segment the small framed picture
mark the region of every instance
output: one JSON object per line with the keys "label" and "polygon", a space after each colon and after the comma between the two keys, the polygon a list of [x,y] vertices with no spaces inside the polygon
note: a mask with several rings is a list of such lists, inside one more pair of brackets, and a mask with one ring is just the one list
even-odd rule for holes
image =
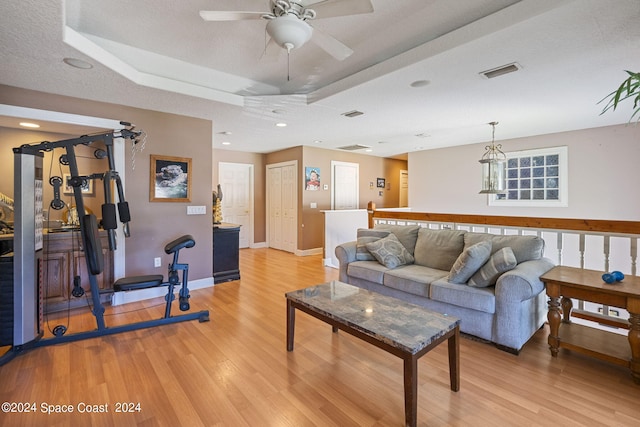
{"label": "small framed picture", "polygon": [[[94,193],[93,180],[89,179],[85,179],[81,188],[81,193],[84,195],[93,195]],[[63,174],[63,194],[73,194],[73,187],[69,183],[71,176],[70,172]]]}
{"label": "small framed picture", "polygon": [[186,158],[167,156],[151,155],[150,176],[150,202],[190,202],[191,184],[191,158]]}
{"label": "small framed picture", "polygon": [[377,178],[377,187],[380,188],[385,188],[385,179],[383,178]]}

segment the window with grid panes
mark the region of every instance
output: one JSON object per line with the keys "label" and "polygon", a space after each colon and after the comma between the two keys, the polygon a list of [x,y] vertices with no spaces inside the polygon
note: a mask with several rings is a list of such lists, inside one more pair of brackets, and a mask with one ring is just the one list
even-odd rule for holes
{"label": "window with grid panes", "polygon": [[506,169],[506,193],[490,196],[489,205],[520,206],[567,206],[567,146],[506,153],[507,158]]}

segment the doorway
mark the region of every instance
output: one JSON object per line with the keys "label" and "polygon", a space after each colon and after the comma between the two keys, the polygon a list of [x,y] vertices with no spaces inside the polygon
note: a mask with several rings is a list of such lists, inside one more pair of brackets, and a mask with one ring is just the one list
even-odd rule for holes
{"label": "doorway", "polygon": [[266,167],[267,211],[267,246],[273,248],[295,253],[297,246],[297,199],[298,183],[297,174],[297,161],[286,162],[268,165]]}
{"label": "doorway", "polygon": [[399,190],[399,207],[409,207],[408,198],[408,188],[409,184],[408,177],[408,170],[400,170],[400,177],[399,181],[400,185]]}
{"label": "doorway", "polygon": [[332,183],[331,190],[331,210],[337,210],[359,209],[359,164],[336,161],[331,161],[331,179]]}
{"label": "doorway", "polygon": [[218,183],[220,184],[222,192],[222,207],[223,221],[226,222],[240,225],[239,240],[239,248],[247,248],[253,246],[254,226],[253,185],[254,181],[254,165],[250,164],[220,162],[218,165]]}

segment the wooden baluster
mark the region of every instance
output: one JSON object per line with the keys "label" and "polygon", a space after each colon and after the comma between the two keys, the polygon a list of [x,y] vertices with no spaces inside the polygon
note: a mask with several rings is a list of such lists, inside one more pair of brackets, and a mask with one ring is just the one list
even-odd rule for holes
{"label": "wooden baluster", "polygon": [[581,233],[579,236],[579,243],[580,263],[580,268],[585,269],[584,265],[585,245],[585,234]]}

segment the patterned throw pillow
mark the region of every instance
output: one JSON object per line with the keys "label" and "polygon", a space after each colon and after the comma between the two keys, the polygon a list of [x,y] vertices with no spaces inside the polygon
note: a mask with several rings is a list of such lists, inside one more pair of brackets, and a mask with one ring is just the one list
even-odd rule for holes
{"label": "patterned throw pillow", "polygon": [[357,229],[356,256],[356,260],[363,261],[372,260],[376,260],[372,254],[367,250],[366,245],[368,243],[374,242],[382,238],[386,237],[391,233],[388,231],[377,230],[369,229]]}
{"label": "patterned throw pillow", "polygon": [[394,234],[389,234],[388,236],[374,242],[366,244],[366,247],[379,263],[390,269],[397,268],[395,267],[402,265],[414,263],[414,258]]}
{"label": "patterned throw pillow", "polygon": [[517,261],[514,253],[511,247],[506,247],[495,252],[485,264],[469,279],[468,285],[474,287],[486,287],[494,285],[501,274],[516,267]]}
{"label": "patterned throw pillow", "polygon": [[491,255],[492,244],[491,241],[483,241],[468,247],[459,255],[451,269],[448,278],[448,282],[459,284],[465,284],[489,259]]}

